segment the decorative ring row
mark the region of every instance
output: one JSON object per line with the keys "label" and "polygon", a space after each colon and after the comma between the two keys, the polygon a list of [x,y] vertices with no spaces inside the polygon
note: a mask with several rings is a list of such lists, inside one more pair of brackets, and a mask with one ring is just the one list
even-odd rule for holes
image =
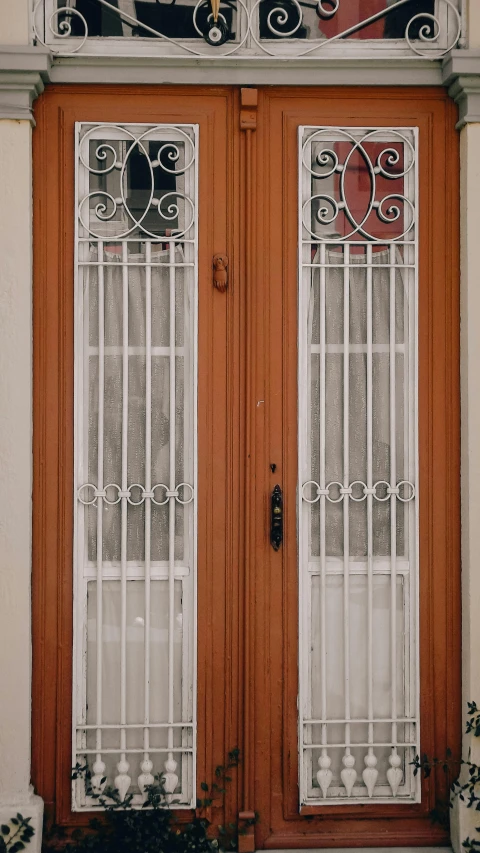
{"label": "decorative ring row", "polygon": [[[415,498],[415,487],[410,481],[406,480],[399,481],[393,488],[387,481],[378,481],[370,488],[361,480],[354,481],[347,487],[336,481],[332,481],[323,488],[314,480],[308,480],[302,486],[302,499],[311,505],[318,502],[323,495],[330,503],[340,503],[346,495],[356,502],[363,502],[369,495],[381,502],[387,502],[394,494],[402,503],[407,503]],[[314,494],[314,498],[307,495],[310,487],[310,495]]]}
{"label": "decorative ring row", "polygon": [[[126,490],[122,490],[120,486],[114,483],[110,483],[100,490],[94,484],[86,483],[79,487],[77,494],[78,500],[85,506],[96,505],[97,498],[102,498],[107,505],[113,506],[119,503],[122,498],[126,499],[131,506],[139,506],[149,498],[156,506],[163,506],[167,504],[170,498],[174,498],[180,505],[186,505],[192,502],[194,497],[194,489],[189,483],[183,482],[176,486],[174,490],[170,490],[164,483],[155,484],[148,492],[141,484],[133,483]],[[183,499],[180,495],[180,489],[183,489]],[[162,500],[162,493],[158,490],[163,490],[164,496]]]}

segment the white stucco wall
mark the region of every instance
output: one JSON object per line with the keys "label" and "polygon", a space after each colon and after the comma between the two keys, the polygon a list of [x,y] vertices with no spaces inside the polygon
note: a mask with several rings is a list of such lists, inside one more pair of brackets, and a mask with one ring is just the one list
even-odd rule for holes
{"label": "white stucco wall", "polygon": [[28,44],[30,40],[30,4],[29,0],[0,0],[0,44],[22,45]]}
{"label": "white stucco wall", "polygon": [[[31,127],[30,122],[1,119],[0,125],[0,392],[0,551],[0,822],[4,823],[18,811],[33,818],[36,834],[29,848],[34,853],[40,846],[43,808],[41,798],[33,796],[30,786],[31,718],[31,500],[32,478],[32,276]],[[3,44],[28,45],[30,38],[29,18],[30,0],[0,0],[0,40]]]}

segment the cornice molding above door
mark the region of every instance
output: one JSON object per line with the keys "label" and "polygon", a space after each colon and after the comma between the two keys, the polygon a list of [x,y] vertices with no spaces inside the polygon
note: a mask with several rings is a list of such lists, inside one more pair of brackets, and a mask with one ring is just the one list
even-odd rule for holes
{"label": "cornice molding above door", "polygon": [[47,84],[106,85],[162,85],[167,84],[220,85],[265,85],[386,86],[445,86],[459,108],[458,130],[468,123],[480,123],[480,50],[454,50],[442,60],[433,61],[422,58],[355,58],[289,59],[287,75],[285,60],[271,57],[227,58],[212,63],[209,59],[177,57],[130,57],[77,55],[56,58],[45,46],[0,46],[0,119],[29,120],[33,123],[32,104]]}

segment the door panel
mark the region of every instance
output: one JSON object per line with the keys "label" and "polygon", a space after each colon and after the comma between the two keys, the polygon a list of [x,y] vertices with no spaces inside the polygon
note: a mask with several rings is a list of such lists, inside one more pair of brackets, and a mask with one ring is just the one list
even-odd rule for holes
{"label": "door panel", "polygon": [[[267,523],[268,495],[277,481],[284,492],[285,535],[283,549],[275,554],[257,526],[256,623],[255,731],[251,733],[256,765],[255,808],[266,818],[259,823],[257,841],[262,847],[364,846],[382,844],[424,844],[447,840],[444,831],[432,825],[428,814],[437,797],[445,793],[441,776],[422,786],[422,803],[302,806],[299,815],[297,677],[298,666],[297,447],[297,330],[298,127],[419,127],[419,355],[420,667],[421,749],[429,754],[444,754],[446,746],[459,748],[459,670],[458,504],[458,359],[458,258],[450,236],[457,233],[457,175],[451,164],[458,161],[453,107],[443,94],[435,91],[409,92],[362,91],[362,98],[345,90],[274,90],[262,92],[258,134],[259,158],[266,166],[258,183],[259,230],[258,241],[265,266],[259,258],[261,289],[258,314],[265,319],[256,343],[265,361],[265,455],[257,457],[256,517]],[[278,465],[274,474],[269,469],[270,461]]]}
{"label": "door panel", "polygon": [[[238,296],[231,288],[228,299],[213,287],[212,255],[229,251],[231,280],[235,279],[238,261],[236,246],[238,221],[233,194],[237,136],[232,124],[236,94],[233,90],[80,88],[50,88],[37,103],[37,129],[35,133],[35,492],[45,496],[34,504],[34,677],[33,776],[52,820],[70,825],[85,822],[86,816],[71,814],[72,598],[74,593],[72,519],[78,495],[73,493],[74,287],[74,233],[75,122],[118,126],[147,124],[157,128],[157,148],[165,126],[198,126],[198,379],[197,618],[194,651],[197,662],[197,780],[212,779],[214,766],[223,762],[227,751],[238,744],[238,702],[231,693],[238,690],[238,571],[240,539],[237,521],[240,461],[239,317]],[[104,291],[104,313],[93,298],[90,316],[95,329],[106,315],[104,359],[108,361],[112,335],[122,341],[121,327],[115,329],[114,291],[123,278],[106,264],[119,259],[107,236],[122,223],[109,219],[98,209],[94,243],[105,233],[104,264],[95,279]],[[164,245],[155,243],[155,211],[148,214],[148,222],[135,212],[145,188],[126,187],[127,205],[153,235],[153,249],[141,243],[130,263],[153,270],[145,276],[153,293],[152,311],[162,275],[148,264],[162,262]],[[106,597],[122,563],[122,578],[143,571],[134,554],[138,535],[123,554],[120,531],[113,525],[103,548],[104,571],[112,576],[104,582]],[[116,723],[122,719],[117,652],[104,647],[106,669],[109,659],[116,671],[102,709]],[[131,316],[128,334],[135,345],[128,357],[141,359],[145,306],[135,329],[135,271],[125,292]],[[114,429],[115,418],[121,423],[122,394],[115,391],[107,375],[105,428]],[[152,452],[161,452],[161,440],[153,447],[159,412],[154,403],[159,387],[152,355]],[[133,588],[125,616],[128,631],[146,590]],[[83,270],[91,268],[94,249],[80,255],[79,288],[85,290]],[[115,638],[122,626],[111,610],[105,612],[106,633]],[[143,406],[131,369],[126,388],[133,405]],[[103,518],[115,511],[117,495],[114,487],[107,490]],[[129,410],[130,438],[140,440],[144,427]],[[138,757],[127,750],[132,786],[136,787]],[[155,538],[160,522],[152,527],[150,575],[155,574]],[[117,135],[118,158],[125,131],[107,126],[103,135]],[[150,348],[161,350],[157,329],[152,322]],[[80,625],[77,677],[80,684],[83,673]],[[94,494],[79,481],[81,500],[90,503]],[[113,187],[83,187],[84,195],[92,190],[120,195]],[[97,394],[86,393],[94,407],[93,422],[98,422]],[[107,771],[114,775],[117,756],[106,756]],[[119,456],[109,452],[104,475],[111,481],[106,472]],[[77,616],[82,610],[78,579],[75,594]],[[88,461],[88,475],[96,475],[97,459]],[[87,682],[91,715],[95,688]],[[80,211],[93,216],[79,194]],[[152,619],[155,612],[155,583],[152,579]],[[127,669],[140,667],[126,654]],[[155,641],[152,629],[151,663],[154,667]],[[173,618],[179,604],[177,591],[173,598]],[[128,729],[126,747],[135,748]],[[129,500],[138,501],[140,492],[133,490]],[[96,601],[88,616],[93,625]],[[106,166],[101,153],[97,171]],[[168,402],[163,394],[160,416]],[[229,794],[236,802],[235,782]],[[133,519],[133,505],[124,507]],[[164,500],[157,488],[154,500]],[[109,731],[102,744],[108,747]]]}
{"label": "door panel", "polygon": [[[448,745],[457,755],[460,741],[458,271],[458,155],[454,106],[440,90],[374,90],[270,88],[259,91],[195,87],[50,87],[36,103],[34,194],[35,264],[34,303],[34,375],[33,776],[50,818],[67,825],[85,822],[85,816],[70,812],[73,555],[74,197],[74,122],[198,126],[199,151],[198,332],[198,461],[197,788],[236,745],[243,760],[223,806],[208,814],[214,824],[236,819],[239,812],[257,812],[256,848],[434,845],[448,840],[444,830],[430,824],[429,812],[438,797],[447,797],[442,775],[422,783],[421,802],[329,803],[300,804],[298,714],[299,675],[298,436],[305,436],[305,423],[298,425],[298,336],[306,336],[298,309],[298,127],[418,128],[419,187],[418,356],[420,713],[421,751],[441,756]],[[278,552],[270,547],[271,493],[277,483],[283,489],[284,537]],[[229,257],[227,292],[213,287],[212,258],[219,252]],[[387,223],[383,240],[393,239]]]}

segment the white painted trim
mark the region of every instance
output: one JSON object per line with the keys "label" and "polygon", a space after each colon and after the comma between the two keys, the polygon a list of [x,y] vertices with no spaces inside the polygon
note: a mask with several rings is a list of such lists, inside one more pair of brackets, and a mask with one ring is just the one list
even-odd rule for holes
{"label": "white painted trim", "polygon": [[186,84],[279,85],[355,85],[442,86],[441,64],[437,62],[409,57],[397,59],[342,59],[338,58],[318,59],[293,59],[287,60],[268,57],[248,57],[219,60],[214,63],[208,59],[187,59],[183,57],[120,57],[77,56],[54,59],[49,79],[53,83],[65,83],[90,84],[94,83],[151,85],[166,84]]}
{"label": "white painted trim", "polygon": [[[134,123],[128,124],[76,122],[75,127],[75,317],[74,492],[76,505],[74,529],[74,613],[72,753],[72,767],[87,756],[96,756],[98,781],[105,773],[105,755],[120,756],[114,783],[119,789],[124,779],[130,783],[128,756],[144,754],[146,760],[157,758],[156,774],[164,772],[158,764],[160,757],[174,761],[180,757],[182,790],[175,795],[183,800],[175,807],[187,809],[194,808],[196,769],[196,605],[197,513],[196,490],[197,462],[197,406],[198,340],[197,324],[198,276],[198,161],[199,129],[197,124]],[[97,351],[102,367],[107,348],[104,342],[105,321],[102,298],[98,298],[98,347],[89,346],[84,290],[91,264],[84,261],[85,249],[91,241],[100,247],[97,262],[99,288],[103,286],[103,244],[113,241],[122,243],[123,339],[118,351],[126,358],[140,349],[128,345],[128,282],[124,274],[129,264],[126,252],[127,241],[140,242],[130,229],[109,238],[99,236],[82,214],[82,206],[91,191],[88,168],[82,146],[86,138],[111,142],[125,138],[136,141],[141,131],[145,134],[155,131],[155,141],[190,141],[189,165],[176,173],[183,176],[184,188],[181,193],[192,206],[192,221],[180,236],[162,239],[145,229],[139,240],[145,244],[145,261],[134,265],[146,268],[146,288],[153,266],[168,272],[169,308],[169,344],[164,348],[169,357],[169,478],[165,479],[169,514],[169,561],[152,563],[146,550],[145,561],[127,561],[127,498],[119,493],[122,512],[121,559],[104,567],[102,530],[103,503],[97,503],[97,558],[88,561],[84,515],[87,498],[78,500],[79,486],[88,475],[88,455],[85,423],[89,394],[84,375],[84,359]],[[146,712],[142,724],[129,724],[126,715],[127,678],[125,609],[128,582],[139,579],[145,581],[145,596],[150,595],[150,582],[161,579],[168,588],[168,679],[168,721],[151,720]],[[120,630],[120,719],[118,723],[105,725],[101,707],[103,666],[101,632],[103,622],[101,600],[102,583],[111,577],[121,583],[122,608]],[[87,613],[87,583],[97,579],[97,683],[96,687],[97,713],[95,721],[86,725]],[[187,434],[183,477],[191,484],[192,497],[181,500],[176,491],[175,414],[176,358],[181,348],[183,352],[185,389],[184,429]],[[176,721],[174,710],[174,626],[175,588],[180,580],[183,589],[182,698],[182,723]],[[185,315],[191,346],[187,347],[187,329],[185,325],[185,347],[175,346],[176,307],[175,290],[177,268],[188,269],[189,275],[184,287],[184,299],[192,308]],[[175,510],[176,500],[189,506],[185,519],[185,567],[177,567],[175,557]],[[123,436],[128,414],[128,384],[123,371],[121,477],[117,488],[128,492],[127,469],[127,432]],[[83,781],[73,783],[72,809],[99,811],[98,803],[85,796]],[[103,371],[99,370],[98,389],[98,435],[104,437],[104,418]],[[151,484],[151,449],[146,439],[144,490],[149,493],[158,487]],[[149,746],[148,732],[165,728],[169,745]],[[163,250],[162,263],[152,260],[151,241],[169,242],[169,251]],[[114,729],[121,737],[113,749],[102,742],[103,729]],[[105,490],[102,448],[103,442],[99,440],[97,487]],[[143,743],[127,744],[126,730],[143,731]],[[178,240],[185,243],[185,263],[174,262]],[[96,731],[96,744],[86,745],[86,730]],[[151,298],[146,303],[145,323],[151,326]],[[174,730],[181,727],[182,745],[174,744]],[[151,336],[145,335],[145,353],[152,355]],[[131,806],[141,807],[144,799],[135,793]],[[146,380],[146,399],[151,401],[151,381]],[[151,531],[146,525],[145,543]]]}
{"label": "white painted trim", "polygon": [[[402,127],[373,129],[355,127],[298,127],[298,308],[299,324],[298,349],[298,488],[299,666],[299,699],[298,704],[300,805],[325,806],[350,802],[396,802],[404,804],[421,801],[421,787],[412,770],[407,771],[408,751],[418,752],[420,743],[419,706],[419,612],[418,589],[419,556],[418,543],[418,371],[417,367],[418,257],[418,127]],[[404,636],[404,688],[403,697],[404,715],[408,721],[402,739],[397,739],[398,704],[392,699],[391,738],[382,744],[374,736],[374,725],[379,722],[373,703],[373,581],[375,557],[373,551],[373,383],[372,244],[382,240],[374,234],[363,233],[353,217],[351,233],[344,238],[329,234],[340,208],[349,202],[342,194],[337,209],[330,185],[313,191],[310,165],[313,156],[309,146],[319,133],[328,144],[344,135],[352,142],[372,137],[387,144],[400,138],[411,157],[410,166],[405,166],[404,197],[412,206],[412,218],[401,237],[390,243],[390,249],[405,243],[405,339],[404,470],[391,483],[392,487],[402,477],[415,486],[405,517],[409,567],[403,588]],[[343,458],[334,485],[353,485],[350,473],[348,356],[350,351],[348,308],[349,304],[350,270],[360,265],[350,263],[349,247],[359,242],[360,232],[366,237],[366,263],[360,267],[366,274],[366,342],[360,345],[367,358],[366,453],[367,468],[364,486],[367,512],[367,551],[362,575],[367,579],[367,664],[368,712],[364,712],[368,726],[368,743],[351,738],[350,727],[361,721],[351,712],[350,697],[350,602],[349,497],[345,494],[343,504],[344,557],[334,561],[339,567],[343,562],[343,601],[344,719],[327,714],[325,673],[327,652],[325,634],[320,636],[321,710],[312,716],[311,662],[313,645],[311,603],[313,595],[309,568],[314,559],[319,565],[320,589],[319,620],[324,627],[327,592],[325,585],[328,557],[325,548],[326,500],[340,501],[329,494],[326,474],[325,363],[328,316],[325,285],[326,254],[324,248],[343,247],[345,264],[344,270],[343,345],[344,357],[343,396]],[[373,749],[392,746],[391,769],[396,767],[398,745],[406,765],[400,789],[391,779],[387,771],[388,785],[374,781],[375,793],[363,794],[360,768],[342,771],[342,785],[333,782],[330,769],[333,749],[345,749],[344,766],[353,768],[355,762],[347,764],[356,747],[369,750],[368,754],[376,757]],[[310,386],[309,341],[311,337],[308,316],[315,267],[319,277],[316,283],[319,296],[319,344],[314,348],[320,355],[319,383],[322,390],[319,402],[319,459],[314,473],[311,466]],[[305,209],[311,217],[311,209],[305,206],[317,197],[334,211],[327,224],[316,229],[305,221]],[[320,514],[319,558],[311,558],[311,504],[318,502]],[[392,611],[397,607],[396,561],[393,557],[381,559],[386,578],[394,583]],[[319,755],[318,787],[313,786],[314,775],[312,749]],[[353,774],[352,791],[343,778],[343,772]],[[311,499],[303,491],[309,483],[317,493]],[[334,744],[327,735],[328,726],[335,727]],[[319,253],[312,263],[309,252],[313,244]],[[395,304],[390,287],[390,313]],[[395,664],[391,684],[398,678]],[[344,734],[338,735],[338,726],[344,726]],[[313,726],[322,731],[315,738]],[[391,272],[395,268],[390,254]]]}
{"label": "white painted trim", "polygon": [[32,121],[31,106],[46,84],[167,85],[177,84],[282,85],[320,86],[325,85],[350,86],[447,86],[451,97],[459,104],[460,118],[458,128],[467,123],[480,121],[480,50],[454,50],[442,61],[415,57],[377,58],[353,57],[292,58],[288,60],[288,76],[286,60],[273,57],[244,57],[219,59],[214,63],[208,58],[141,56],[97,56],[89,55],[54,58],[48,49],[42,46],[22,46],[0,45],[0,118],[26,119]]}
{"label": "white painted trim", "polygon": [[51,63],[51,55],[44,47],[38,50],[27,46],[23,47],[0,46],[0,119],[21,120],[27,120],[34,126],[32,106],[34,100],[44,89]]}

